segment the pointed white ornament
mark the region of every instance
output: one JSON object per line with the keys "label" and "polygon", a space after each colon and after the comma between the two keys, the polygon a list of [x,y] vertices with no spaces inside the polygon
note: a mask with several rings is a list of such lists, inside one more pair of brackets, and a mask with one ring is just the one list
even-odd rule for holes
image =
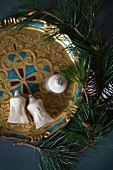
{"label": "pointed white ornament", "polygon": [[36,99],[31,95],[29,95],[29,105],[27,107],[28,111],[30,112],[33,117],[36,127],[36,129],[37,129],[53,121],[54,119],[49,116],[44,107],[43,102],[41,99]]}
{"label": "pointed white ornament", "polygon": [[22,124],[29,123],[26,113],[25,107],[26,101],[26,99],[20,95],[19,91],[17,90],[16,90],[13,98],[10,99],[10,113],[8,119],[8,121],[6,122],[13,123],[17,123]]}

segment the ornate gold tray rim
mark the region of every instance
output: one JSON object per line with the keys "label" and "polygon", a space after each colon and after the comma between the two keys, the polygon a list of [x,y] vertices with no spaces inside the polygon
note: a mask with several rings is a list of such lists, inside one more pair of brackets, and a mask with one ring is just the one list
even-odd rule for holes
{"label": "ornate gold tray rim", "polygon": [[[61,115],[52,122],[47,125],[44,126],[39,129],[41,130],[37,129],[34,133],[33,131],[33,135],[32,137],[32,133],[27,136],[23,135],[20,135],[19,132],[13,133],[7,132],[5,130],[5,134],[4,132],[1,132],[1,138],[8,140],[19,141],[23,141],[28,142],[32,144],[33,144],[38,141],[44,138],[46,138],[52,135],[67,124],[70,120],[70,114],[66,112],[63,112]],[[31,29],[45,33],[47,32],[47,29],[53,27],[52,25],[48,25],[47,22],[43,21],[44,20],[36,21],[38,20],[33,20],[34,23],[40,23],[44,25],[43,27],[37,27],[31,24],[30,26],[25,29]],[[59,43],[63,48],[67,48],[68,47],[64,41],[64,37],[68,42],[68,43],[72,44],[71,40],[69,38],[66,34],[63,34],[57,39],[54,40]],[[7,26],[9,24],[13,24],[18,21],[14,18],[11,18],[7,20],[4,20],[5,26]],[[66,49],[66,51],[72,62],[73,62],[75,57],[73,56],[72,52],[71,52]],[[77,89],[77,85],[75,83],[75,86],[73,90],[75,93],[75,89]],[[56,128],[53,128],[54,127],[52,126],[56,126]],[[53,130],[49,130],[52,128],[54,129]],[[15,136],[16,134],[17,136],[16,138]],[[63,121],[60,123],[58,122]],[[24,140],[23,138],[25,136]],[[20,138],[18,137],[21,136]],[[11,135],[12,133],[12,137]],[[22,140],[21,138],[22,136]],[[51,32],[50,33],[51,35]],[[14,134],[14,137],[13,135]]]}

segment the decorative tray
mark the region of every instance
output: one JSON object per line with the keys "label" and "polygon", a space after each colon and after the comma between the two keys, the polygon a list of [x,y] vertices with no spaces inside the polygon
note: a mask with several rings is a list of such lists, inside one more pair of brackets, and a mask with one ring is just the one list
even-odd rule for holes
{"label": "decorative tray", "polygon": [[[70,120],[70,114],[69,109],[71,104],[69,99],[75,94],[76,88],[76,84],[72,82],[67,80],[68,84],[66,90],[62,93],[57,95],[53,93],[47,91],[45,84],[47,78],[55,74],[58,65],[62,64],[65,69],[67,66],[67,61],[69,64],[73,64],[73,54],[66,49],[70,43],[70,39],[66,35],[62,35],[59,39],[54,41],[55,42],[46,43],[43,38],[43,35],[46,34],[47,30],[50,26],[46,22],[42,21],[38,22],[37,21],[33,21],[28,28],[21,30],[23,31],[17,32],[14,28],[13,30],[1,29],[0,38],[0,100],[0,125],[1,129],[0,134],[2,138],[10,140],[19,141],[26,141],[33,144],[43,138],[45,138],[53,134],[58,130],[67,124]],[[8,122],[8,118],[10,113],[10,99],[13,98],[15,90],[19,90],[22,96],[26,99],[26,103],[25,107],[27,116],[29,123],[12,123]],[[52,122],[48,123],[37,129],[32,116],[27,109],[28,101],[28,95],[31,94],[37,99],[42,99],[45,109],[48,114],[53,120]]]}

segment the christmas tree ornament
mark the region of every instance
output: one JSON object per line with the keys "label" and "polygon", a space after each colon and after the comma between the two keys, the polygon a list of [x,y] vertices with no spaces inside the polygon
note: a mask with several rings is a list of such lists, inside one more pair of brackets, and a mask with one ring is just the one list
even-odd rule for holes
{"label": "christmas tree ornament", "polygon": [[109,109],[113,109],[113,80],[109,82],[108,86],[103,89],[101,96],[102,100],[104,100],[107,104],[108,105],[107,108]]}
{"label": "christmas tree ornament", "polygon": [[66,90],[67,86],[67,81],[65,77],[61,75],[57,74],[54,75],[50,77],[46,80],[46,90],[49,92],[51,92],[55,94],[59,94],[62,93]]}
{"label": "christmas tree ornament", "polygon": [[17,123],[22,124],[29,123],[26,113],[25,107],[26,103],[26,99],[20,95],[19,91],[17,89],[14,94],[14,97],[10,99],[10,111],[9,115],[8,120],[7,122],[12,123]]}
{"label": "christmas tree ornament", "polygon": [[48,124],[53,121],[55,120],[49,116],[44,107],[43,102],[41,99],[36,99],[31,95],[29,95],[29,103],[27,107],[28,110],[31,114],[34,120],[36,127],[36,129],[38,129],[43,126]]}

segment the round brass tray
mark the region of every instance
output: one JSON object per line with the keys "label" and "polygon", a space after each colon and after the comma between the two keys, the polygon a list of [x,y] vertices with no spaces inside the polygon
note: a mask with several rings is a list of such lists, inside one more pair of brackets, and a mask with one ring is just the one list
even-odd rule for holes
{"label": "round brass tray", "polygon": [[[70,41],[66,35],[62,35],[59,39],[54,42],[46,43],[42,37],[46,32],[49,27],[46,22],[42,21],[38,22],[34,21],[29,25],[29,27],[17,33],[14,29],[12,30],[8,30],[2,29],[0,35],[0,95],[0,117],[1,137],[7,139],[12,140],[23,141],[29,141],[32,143],[37,141],[54,133],[59,129],[68,123],[70,119],[69,116],[70,112],[68,111],[70,106],[70,99],[76,90],[76,84],[68,80],[68,86],[66,90],[62,94],[58,95],[53,94],[46,91],[45,86],[45,82],[46,78],[47,78],[55,73],[58,65],[61,64],[66,68],[68,63],[73,64],[73,55],[66,50],[63,49],[69,45]],[[10,109],[9,99],[14,96],[14,92],[17,88],[20,92],[21,90],[21,95],[25,97],[28,101],[28,94],[32,93],[34,97],[38,99],[42,99],[44,103],[44,106],[47,112],[54,120],[54,121],[44,126],[39,129],[36,129],[32,118],[29,112],[27,112],[27,116],[29,120],[30,124],[18,124],[8,123],[7,121]]]}

